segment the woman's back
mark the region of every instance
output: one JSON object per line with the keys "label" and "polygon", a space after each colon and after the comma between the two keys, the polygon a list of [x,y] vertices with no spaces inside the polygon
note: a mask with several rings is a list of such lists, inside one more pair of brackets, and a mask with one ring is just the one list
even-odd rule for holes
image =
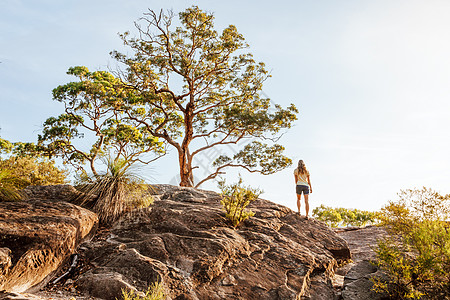
{"label": "woman's back", "polygon": [[308,177],[310,176],[309,171],[305,168],[301,169],[297,168],[294,171],[294,175],[298,176],[297,177],[297,185],[305,185],[309,186],[308,181]]}

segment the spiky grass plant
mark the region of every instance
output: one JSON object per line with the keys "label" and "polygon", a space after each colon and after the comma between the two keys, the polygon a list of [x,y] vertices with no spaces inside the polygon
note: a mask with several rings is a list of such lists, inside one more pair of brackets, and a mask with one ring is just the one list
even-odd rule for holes
{"label": "spiky grass plant", "polygon": [[11,175],[10,171],[6,170],[0,170],[0,201],[18,201],[22,199],[22,195],[17,187],[17,182],[19,179],[12,176]]}
{"label": "spiky grass plant", "polygon": [[107,169],[103,174],[93,175],[80,177],[78,188],[82,193],[77,197],[76,202],[80,202],[83,204],[88,203],[98,215],[100,224],[105,225],[109,225],[126,212],[136,208],[148,207],[154,200],[148,192],[149,187],[145,184],[143,179],[137,175],[132,163],[125,159],[109,159],[105,161]]}

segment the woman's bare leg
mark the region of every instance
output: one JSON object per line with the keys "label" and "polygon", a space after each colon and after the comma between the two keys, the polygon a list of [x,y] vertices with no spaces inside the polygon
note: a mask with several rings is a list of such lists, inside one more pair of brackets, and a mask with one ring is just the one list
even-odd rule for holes
{"label": "woman's bare leg", "polygon": [[306,217],[308,218],[309,210],[309,202],[308,200],[309,196],[308,194],[304,194],[305,204],[306,213]]}
{"label": "woman's bare leg", "polygon": [[300,203],[301,198],[301,194],[297,194],[297,202],[298,212],[300,215],[301,201]]}

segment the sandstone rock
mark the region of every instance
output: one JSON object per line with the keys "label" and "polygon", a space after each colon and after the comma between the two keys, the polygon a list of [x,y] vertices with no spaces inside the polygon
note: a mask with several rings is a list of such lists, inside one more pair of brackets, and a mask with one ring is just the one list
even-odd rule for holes
{"label": "sandstone rock", "polygon": [[311,286],[308,292],[308,297],[304,297],[312,300],[325,300],[325,299],[329,300],[338,299],[338,297],[333,289],[330,289],[330,280],[329,278],[325,278],[322,276],[318,277],[320,278],[315,278],[311,280]]}
{"label": "sandstone rock", "polygon": [[383,227],[368,226],[355,230],[351,230],[338,233],[340,237],[344,238],[347,242],[352,253],[352,260],[355,261],[369,260],[374,260],[376,256],[373,250],[377,245],[378,240],[387,237],[388,233],[386,231]]}
{"label": "sandstone rock", "polygon": [[345,275],[342,292],[342,299],[347,300],[359,300],[372,299],[376,300],[389,299],[387,295],[382,293],[376,293],[372,290],[373,284],[370,279],[374,276],[386,279],[386,275],[381,271],[372,263],[376,257],[374,250],[377,245],[378,240],[387,236],[387,233],[383,227],[367,226],[369,227],[339,232],[339,235],[347,241],[352,254],[352,258],[353,262],[338,269],[335,274]]}
{"label": "sandstone rock", "polygon": [[342,293],[342,298],[346,300],[355,300],[372,299],[376,300],[385,298],[385,296],[381,294],[376,293],[372,290],[373,284],[370,280],[371,276],[378,271],[377,267],[373,265],[369,260],[363,260],[356,263],[349,271],[344,278],[344,287]]}
{"label": "sandstone rock", "polygon": [[57,269],[68,255],[74,252],[81,240],[86,237],[97,223],[97,215],[87,210],[68,203],[42,200],[29,200],[22,202],[0,202],[0,250],[0,285],[0,289],[12,292],[23,292],[40,283],[51,273]]}
{"label": "sandstone rock", "polygon": [[29,186],[22,190],[23,194],[25,195],[25,199],[29,200],[32,199],[36,200],[55,201],[69,201],[81,193],[72,186],[70,185],[60,184],[62,185],[40,186]]}
{"label": "sandstone rock", "polygon": [[0,300],[101,300],[100,298],[96,298],[91,296],[85,296],[77,294],[72,292],[66,291],[44,292],[40,292],[32,294],[28,293],[14,293],[10,292],[0,291]]}
{"label": "sandstone rock", "polygon": [[347,300],[364,300],[368,299],[379,300],[386,300],[391,299],[387,294],[383,293],[378,293],[372,290],[373,288],[373,282],[369,279],[373,276],[384,276],[384,274],[380,272],[376,272],[369,275],[364,276],[356,280],[351,281],[346,283],[342,292],[342,299]]}
{"label": "sandstone rock", "polygon": [[7,292],[0,292],[0,300],[42,300],[44,299],[40,297],[32,294],[23,294]]}
{"label": "sandstone rock", "polygon": [[227,286],[233,286],[237,285],[236,280],[233,275],[229,275],[225,277],[222,281],[222,285]]}
{"label": "sandstone rock", "polygon": [[[254,202],[250,207],[256,214],[236,229],[232,227],[221,208],[219,195],[214,192],[158,184],[153,206],[123,218],[116,223],[106,238],[97,238],[83,245],[82,255],[96,267],[82,275],[77,281],[79,289],[83,292],[94,293],[92,286],[96,285],[98,290],[94,295],[106,299],[113,299],[120,296],[118,287],[127,285],[144,292],[151,283],[158,281],[164,286],[169,299],[298,299],[303,296],[312,299],[334,295],[331,279],[337,261],[351,258],[347,243],[322,223],[313,219],[306,220],[286,207],[261,199]],[[116,278],[108,283],[99,278]],[[102,288],[112,292],[102,293]]]}
{"label": "sandstone rock", "polygon": [[369,274],[375,273],[377,271],[377,267],[374,264],[367,260],[362,260],[355,264],[354,265],[345,276],[344,283],[349,282],[360,279]]}
{"label": "sandstone rock", "polygon": [[120,299],[119,295],[121,295],[123,290],[131,290],[136,291],[136,289],[124,279],[124,276],[118,273],[103,273],[101,274],[90,274],[90,275],[81,277],[78,281],[79,289],[86,291],[91,295],[103,299]]}
{"label": "sandstone rock", "polygon": [[8,248],[0,248],[0,283],[5,281],[12,264],[11,257],[11,250]]}

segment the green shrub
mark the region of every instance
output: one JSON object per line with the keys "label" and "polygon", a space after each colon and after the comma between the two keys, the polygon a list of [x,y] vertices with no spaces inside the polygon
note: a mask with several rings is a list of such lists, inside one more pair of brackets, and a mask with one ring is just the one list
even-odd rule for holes
{"label": "green shrub", "polygon": [[357,226],[359,227],[371,224],[375,224],[379,222],[378,212],[365,211],[357,209],[333,208],[322,205],[313,209],[313,216],[317,219],[326,223],[331,227],[348,226]]}
{"label": "green shrub", "polygon": [[142,297],[138,295],[133,291],[124,289],[122,290],[122,294],[123,300],[162,300],[166,299],[164,292],[163,286],[158,282],[154,282],[156,283],[151,284],[144,296]]}
{"label": "green shrub", "polygon": [[381,211],[382,224],[390,231],[392,237],[380,241],[376,250],[377,258],[376,264],[388,273],[390,279],[386,282],[379,278],[373,278],[375,290],[389,293],[391,297],[401,299],[411,298],[419,299],[423,296],[434,299],[445,299],[450,296],[450,226],[448,222],[450,218],[449,208],[450,204],[450,195],[443,196],[430,189],[424,188],[420,190],[406,190],[399,193],[400,199],[396,202],[389,202]]}
{"label": "green shrub", "polygon": [[243,179],[239,176],[238,182],[230,185],[226,185],[224,180],[219,182],[219,186],[221,193],[222,198],[221,203],[226,213],[226,217],[231,221],[234,227],[238,227],[239,223],[253,216],[255,214],[251,211],[246,209],[249,204],[258,198],[262,191],[248,187],[243,186]]}
{"label": "green shrub", "polygon": [[13,148],[13,144],[7,140],[5,140],[0,137],[0,153],[7,153],[11,152]]}
{"label": "green shrub", "polygon": [[4,159],[0,159],[0,201],[16,201],[21,199],[22,197],[20,190],[30,185],[49,185],[66,183],[66,179],[68,172],[57,168],[53,161],[44,158],[23,156],[25,157],[11,156]]}
{"label": "green shrub", "polygon": [[33,157],[22,157],[12,156],[5,159],[0,159],[0,170],[8,170],[11,177],[17,178],[16,182],[17,188],[21,189],[30,185],[53,185],[66,183],[67,171],[57,168],[54,161],[45,158]]}
{"label": "green shrub", "polygon": [[132,164],[128,161],[123,159],[108,159],[106,162],[107,170],[105,173],[91,176],[85,175],[79,178],[79,184],[76,188],[83,193],[73,201],[91,206],[98,215],[100,224],[107,225],[117,220],[122,214],[135,208],[141,208],[150,206],[153,202],[153,198],[148,192],[149,186],[145,184],[143,179],[133,172]]}
{"label": "green shrub", "polygon": [[21,200],[22,196],[19,189],[17,187],[17,183],[16,183],[18,179],[13,176],[10,175],[10,171],[8,170],[0,170],[0,201],[16,201]]}

